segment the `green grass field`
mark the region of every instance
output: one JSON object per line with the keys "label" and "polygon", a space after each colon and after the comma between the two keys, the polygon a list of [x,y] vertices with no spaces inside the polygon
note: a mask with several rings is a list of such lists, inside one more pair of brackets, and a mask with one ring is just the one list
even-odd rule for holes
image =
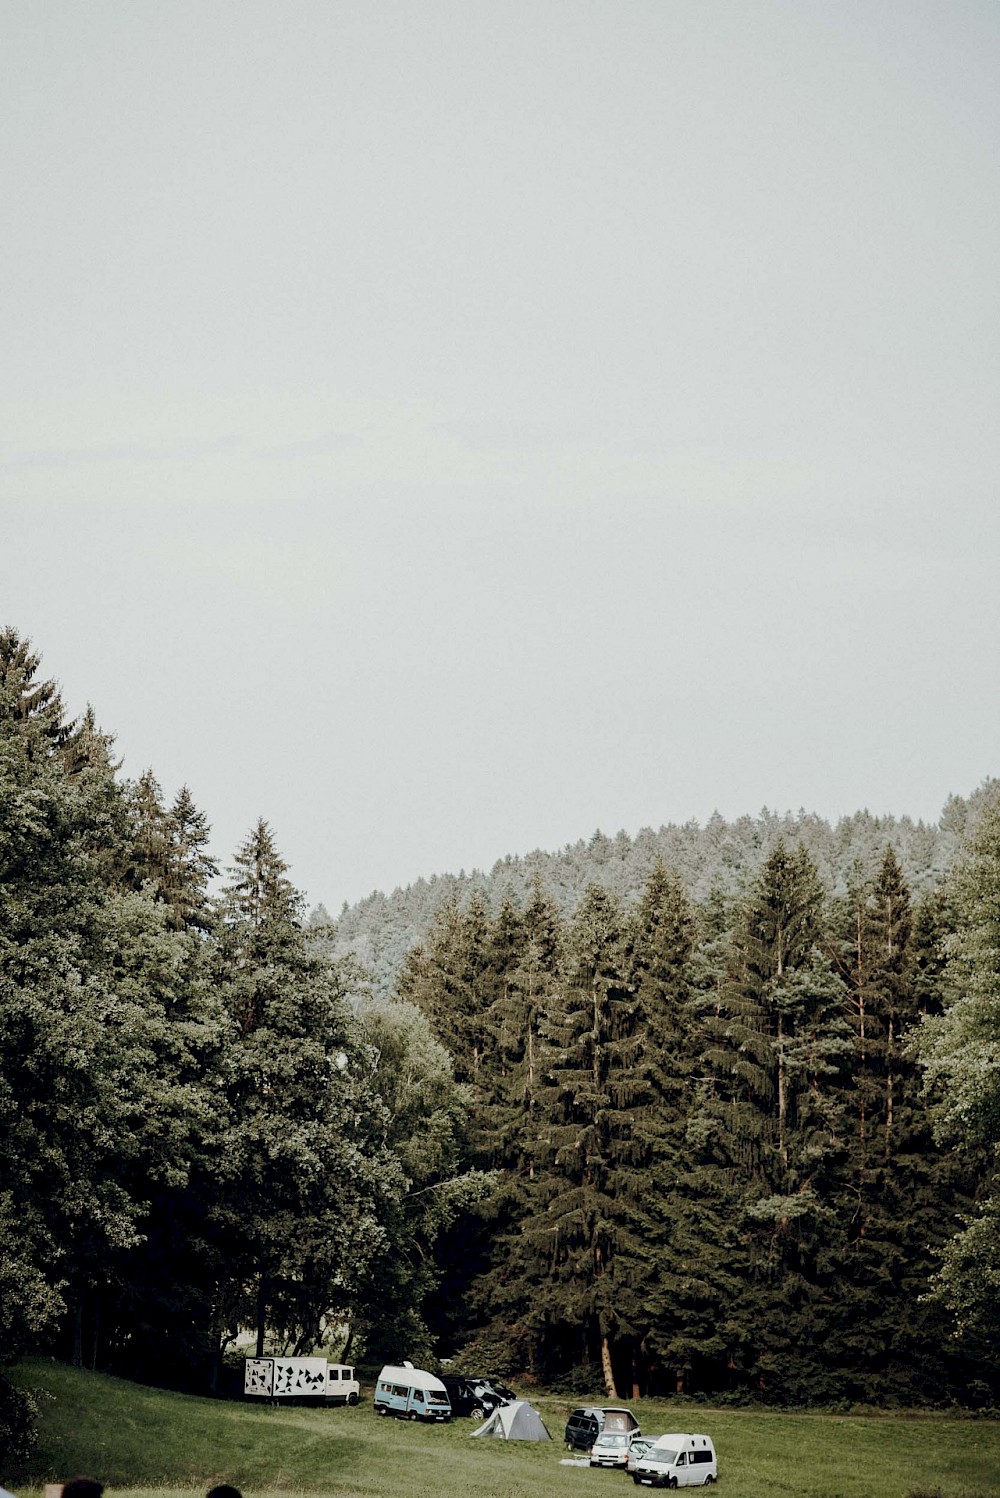
{"label": "green grass field", "polygon": [[[571,1402],[546,1395],[534,1400],[555,1440],[542,1444],[471,1439],[472,1421],[434,1428],[375,1416],[368,1389],[359,1408],[312,1409],[221,1402],[168,1393],[35,1360],[18,1369],[18,1382],[38,1392],[41,1410],[39,1447],[26,1481],[4,1471],[0,1454],[0,1479],[22,1498],[40,1496],[43,1484],[82,1474],[102,1478],[119,1498],[190,1498],[218,1482],[234,1483],[247,1497],[329,1495],[334,1498],[564,1498],[612,1498],[636,1491],[623,1474],[567,1464],[561,1435]],[[639,1401],[631,1403],[646,1433],[692,1428],[713,1436],[719,1456],[718,1498],[904,1498],[911,1494],[941,1494],[943,1498],[1000,1498],[1000,1422],[935,1416],[782,1414]]]}

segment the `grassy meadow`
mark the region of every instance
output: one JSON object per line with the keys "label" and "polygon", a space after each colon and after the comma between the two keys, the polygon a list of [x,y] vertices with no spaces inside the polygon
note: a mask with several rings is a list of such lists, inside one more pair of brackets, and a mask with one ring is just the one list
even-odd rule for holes
{"label": "grassy meadow", "polygon": [[[533,1399],[554,1438],[551,1444],[469,1439],[475,1424],[463,1419],[443,1428],[375,1417],[367,1389],[358,1408],[317,1409],[216,1401],[163,1392],[44,1361],[29,1361],[18,1370],[19,1383],[36,1391],[41,1411],[39,1446],[28,1474],[8,1473],[0,1456],[0,1480],[21,1498],[39,1498],[44,1484],[84,1473],[105,1480],[116,1498],[190,1498],[218,1482],[234,1483],[247,1497],[328,1495],[332,1498],[584,1498],[607,1498],[635,1491],[623,1474],[567,1464],[562,1434],[567,1412],[576,1401],[546,1395]],[[719,1455],[719,1498],[902,1498],[914,1494],[959,1498],[1000,1498],[1000,1422],[929,1415],[866,1414],[841,1416],[724,1410],[645,1399],[631,1404],[646,1433],[692,1428],[713,1436]]]}

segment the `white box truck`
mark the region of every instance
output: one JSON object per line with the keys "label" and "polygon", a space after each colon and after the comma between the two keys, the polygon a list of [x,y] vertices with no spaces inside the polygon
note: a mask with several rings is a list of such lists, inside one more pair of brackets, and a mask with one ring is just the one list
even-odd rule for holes
{"label": "white box truck", "polygon": [[358,1405],[360,1386],[352,1366],[328,1363],[326,1359],[313,1357],[264,1357],[245,1359],[244,1398],[303,1400],[327,1404]]}

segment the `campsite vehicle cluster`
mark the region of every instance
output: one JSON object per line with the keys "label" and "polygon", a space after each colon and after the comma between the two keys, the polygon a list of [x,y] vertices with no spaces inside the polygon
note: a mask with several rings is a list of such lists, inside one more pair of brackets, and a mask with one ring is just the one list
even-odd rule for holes
{"label": "campsite vehicle cluster", "polygon": [[[375,1385],[373,1408],[378,1415],[443,1424],[458,1414],[484,1421],[472,1435],[544,1442],[553,1439],[538,1412],[499,1381],[480,1376],[433,1375],[406,1362],[382,1367]],[[713,1484],[717,1479],[717,1457],[711,1438],[703,1434],[667,1433],[655,1437],[643,1436],[633,1413],[625,1407],[587,1406],[572,1410],[563,1434],[568,1451],[586,1453],[590,1466],[624,1470],[637,1486],[670,1487]],[[328,1363],[324,1358],[246,1358],[244,1376],[244,1396],[250,1398],[309,1400],[329,1404],[357,1405],[361,1388],[352,1366]]]}
{"label": "campsite vehicle cluster", "polygon": [[[481,1418],[489,1412],[486,1422],[472,1434],[478,1436],[497,1435],[509,1439],[550,1440],[551,1436],[537,1412],[527,1401],[520,1400],[503,1386],[482,1378],[437,1377],[406,1362],[400,1366],[386,1365],[380,1372],[374,1393],[374,1408],[379,1415],[435,1422],[449,1421],[453,1413],[467,1412],[475,1418]],[[456,1399],[453,1406],[449,1383]]]}
{"label": "campsite vehicle cluster", "polygon": [[691,1433],[665,1433],[655,1437],[643,1436],[632,1412],[626,1408],[590,1406],[574,1409],[567,1420],[565,1438],[567,1449],[588,1452],[590,1466],[625,1470],[635,1484],[673,1488],[680,1486],[713,1484],[717,1479],[717,1460],[714,1445],[710,1437]]}

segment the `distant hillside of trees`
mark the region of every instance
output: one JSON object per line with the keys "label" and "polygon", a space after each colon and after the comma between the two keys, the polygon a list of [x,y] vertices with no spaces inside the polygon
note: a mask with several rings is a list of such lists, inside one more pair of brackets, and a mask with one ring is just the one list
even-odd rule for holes
{"label": "distant hillside of trees", "polygon": [[634,838],[621,831],[611,838],[600,831],[559,851],[504,856],[491,870],[435,874],[389,893],[377,891],[331,918],[321,905],[311,912],[310,925],[323,928],[334,956],[352,956],[362,965],[378,993],[390,994],[407,952],[425,939],[439,910],[452,902],[464,910],[475,896],[492,917],[508,902],[524,908],[539,880],[563,917],[572,916],[587,887],[595,884],[628,905],[637,903],[653,870],[661,863],[679,875],[691,900],[699,902],[711,897],[733,900],[746,890],[780,840],[806,848],[829,894],[844,895],[851,880],[874,874],[888,845],[892,847],[911,891],[922,896],[938,886],[949,871],[992,791],[993,782],[987,782],[967,796],[950,796],[936,825],[904,816],[876,816],[864,809],[833,823],[804,811],[779,815],[767,809],[729,821],[715,813],[704,826],[695,821],[643,829]]}

